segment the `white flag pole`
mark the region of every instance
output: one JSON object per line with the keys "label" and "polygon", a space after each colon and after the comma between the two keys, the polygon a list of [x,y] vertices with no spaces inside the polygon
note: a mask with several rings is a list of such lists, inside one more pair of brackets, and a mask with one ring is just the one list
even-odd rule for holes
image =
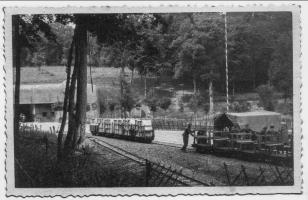
{"label": "white flag pole", "polygon": [[228,37],[227,33],[228,35],[227,28],[227,12],[223,13],[225,14],[225,62],[226,78],[226,94],[227,112],[229,112],[229,86],[228,67]]}

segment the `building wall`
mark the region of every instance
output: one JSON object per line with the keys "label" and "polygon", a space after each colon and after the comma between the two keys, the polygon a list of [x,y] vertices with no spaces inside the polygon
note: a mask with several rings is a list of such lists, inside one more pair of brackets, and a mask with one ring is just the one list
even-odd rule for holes
{"label": "building wall", "polygon": [[[22,114],[26,114],[27,118],[26,121],[33,121],[31,120],[42,122],[61,122],[63,114],[63,111],[55,110],[52,109],[52,105],[50,104],[22,104],[22,107],[25,108],[30,111],[31,116],[30,117],[28,113],[24,113],[21,111]],[[87,111],[87,119],[95,118],[99,116],[99,107],[96,103],[96,105],[92,104],[88,104],[89,111]]]}
{"label": "building wall", "polygon": [[[36,121],[45,122],[54,121],[55,117],[55,112],[51,110],[51,104],[25,104],[21,105],[24,107],[28,107],[28,109],[30,112],[31,117],[27,114],[27,118],[26,121],[32,121],[32,120]],[[22,114],[26,114],[26,113],[24,113],[21,111]]]}
{"label": "building wall", "polygon": [[[61,122],[63,113],[62,112],[63,102],[65,87],[65,82],[64,82],[60,84],[22,85],[21,89],[20,104],[21,113],[25,114],[26,118],[26,121],[30,121],[53,122]],[[88,99],[87,118],[89,119],[99,117],[99,106],[97,96],[97,89],[95,85],[87,84],[87,101]]]}
{"label": "building wall", "polygon": [[89,111],[88,109],[87,114],[87,119],[95,118],[99,117],[100,113],[99,107],[99,103],[97,102],[93,102],[92,104],[88,104]]}
{"label": "building wall", "polygon": [[[99,117],[99,108],[97,104],[97,106],[93,105],[93,102],[91,106],[91,104],[88,104],[88,106],[90,109],[91,110],[87,111],[86,115],[88,120]],[[55,114],[54,121],[59,122],[63,121],[62,120],[63,112],[61,111],[55,111]]]}

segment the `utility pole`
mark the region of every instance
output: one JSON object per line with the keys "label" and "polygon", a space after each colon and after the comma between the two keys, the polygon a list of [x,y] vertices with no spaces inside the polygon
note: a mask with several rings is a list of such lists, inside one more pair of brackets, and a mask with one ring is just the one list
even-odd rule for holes
{"label": "utility pole", "polygon": [[[120,102],[124,101],[123,100],[124,94],[123,96],[124,90],[124,84],[123,86],[124,82],[123,84],[124,80],[124,68],[122,65],[121,69],[120,78],[120,97],[121,101]],[[121,106],[120,104],[121,108],[121,119],[123,116],[123,112],[124,114],[123,108],[122,104]]]}
{"label": "utility pole", "polygon": [[147,77],[148,69],[146,66],[145,73],[144,88],[144,96],[146,99],[147,95]]}
{"label": "utility pole", "polygon": [[229,112],[229,85],[228,81],[229,83],[228,70],[228,37],[227,33],[228,35],[227,28],[227,12],[223,13],[225,14],[225,63],[226,79],[226,98],[227,108],[227,112]]}

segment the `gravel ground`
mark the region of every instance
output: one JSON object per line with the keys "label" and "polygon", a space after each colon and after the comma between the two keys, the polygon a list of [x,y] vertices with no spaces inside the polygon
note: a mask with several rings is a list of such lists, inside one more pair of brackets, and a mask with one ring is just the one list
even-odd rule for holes
{"label": "gravel ground", "polygon": [[271,170],[275,167],[264,163],[249,162],[236,159],[223,157],[219,157],[212,155],[196,153],[194,150],[189,150],[186,152],[181,151],[178,147],[164,145],[158,144],[148,144],[129,141],[111,138],[95,136],[99,139],[116,146],[141,157],[145,158],[154,162],[161,163],[183,170],[183,172],[187,171],[186,174],[190,172],[192,177],[198,177],[198,181],[199,180],[217,185],[223,185],[227,184],[227,179],[226,174],[224,168],[224,163],[227,163],[228,169],[231,179],[234,179],[240,172],[242,165],[245,166],[248,177],[256,178],[260,172],[259,167],[265,168],[265,176],[267,180],[264,184],[269,184],[276,178]]}
{"label": "gravel ground", "polygon": [[[182,135],[184,131],[185,130],[180,131],[168,130],[155,130],[155,137],[153,142],[164,143],[168,143],[179,147],[183,146],[183,140]],[[191,149],[193,148],[191,146],[193,143],[194,138],[190,135],[189,136],[188,147],[186,148]]]}
{"label": "gravel ground", "polygon": [[[277,177],[277,171],[275,175],[274,166],[262,163],[250,162],[234,159],[233,158],[219,157],[212,155],[196,153],[193,148],[190,147],[186,153],[181,151],[180,148],[182,144],[181,132],[175,131],[155,131],[156,136],[153,144],[148,144],[109,138],[101,137],[96,137],[98,138],[128,151],[142,157],[158,163],[162,163],[177,169],[182,169],[183,173],[192,177],[196,177],[203,182],[212,183],[216,185],[225,185],[227,181],[226,173],[223,167],[226,162],[231,179],[234,179],[240,172],[242,164],[246,168],[246,172],[249,177],[257,177],[260,172],[259,167],[266,169],[264,174],[268,180],[266,184],[272,184],[273,180]],[[49,126],[55,126],[58,130],[59,123],[37,123],[37,126],[43,130],[49,130]],[[87,125],[87,135],[92,135],[89,132],[89,128]],[[194,140],[190,137],[190,144]],[[169,143],[172,145],[162,145],[165,143]],[[158,141],[161,144],[157,144]]]}
{"label": "gravel ground", "polygon": [[[117,180],[112,180],[110,185],[122,187],[130,186],[131,187],[146,187],[146,175],[145,166],[132,160],[113,151],[105,147],[91,141],[87,141],[91,143],[92,154],[90,155],[95,156],[96,163],[101,167],[106,174],[106,168],[108,174],[108,170],[112,169],[114,176],[111,178]],[[150,176],[148,180],[148,186],[154,187],[179,186],[183,186],[182,184],[175,181],[169,179],[169,177],[162,178],[162,175],[156,172],[157,171],[152,171]]]}
{"label": "gravel ground", "polygon": [[112,180],[106,180],[102,179],[102,181],[107,183],[107,186],[117,187],[141,187],[145,186],[145,172],[144,167],[137,163],[108,149],[95,144],[91,147],[94,147],[94,152],[92,152],[92,156],[95,156],[96,166],[100,167],[102,172],[112,175],[108,177]]}

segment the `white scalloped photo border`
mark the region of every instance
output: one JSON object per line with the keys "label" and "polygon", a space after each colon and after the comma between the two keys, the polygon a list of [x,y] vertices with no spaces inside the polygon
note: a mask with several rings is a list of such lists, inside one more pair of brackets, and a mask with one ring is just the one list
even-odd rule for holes
{"label": "white scalloped photo border", "polygon": [[[4,50],[5,61],[4,72],[6,100],[6,134],[7,138],[6,145],[6,166],[7,196],[16,196],[25,197],[29,196],[38,197],[53,197],[58,196],[65,197],[72,196],[76,197],[93,196],[163,196],[192,195],[223,195],[246,194],[293,194],[301,193],[302,186],[301,141],[302,136],[301,129],[301,117],[300,119],[301,105],[300,93],[301,85],[301,64],[300,60],[301,52],[301,44],[300,11],[300,6],[296,5],[284,5],[280,6],[274,5],[261,6],[263,5],[227,6],[184,6],[171,5],[167,6],[144,6],[140,7],[136,6],[88,7],[75,7],[71,6],[63,7],[7,7],[3,9],[5,16],[5,22],[4,31],[5,39]],[[293,108],[294,130],[294,186],[253,186],[231,187],[220,186],[212,187],[148,187],[140,188],[136,187],[106,188],[15,188],[14,167],[13,116],[13,78],[12,55],[12,23],[11,16],[15,14],[59,14],[82,13],[170,13],[193,12],[251,12],[254,11],[287,11],[292,12],[293,28]]]}

